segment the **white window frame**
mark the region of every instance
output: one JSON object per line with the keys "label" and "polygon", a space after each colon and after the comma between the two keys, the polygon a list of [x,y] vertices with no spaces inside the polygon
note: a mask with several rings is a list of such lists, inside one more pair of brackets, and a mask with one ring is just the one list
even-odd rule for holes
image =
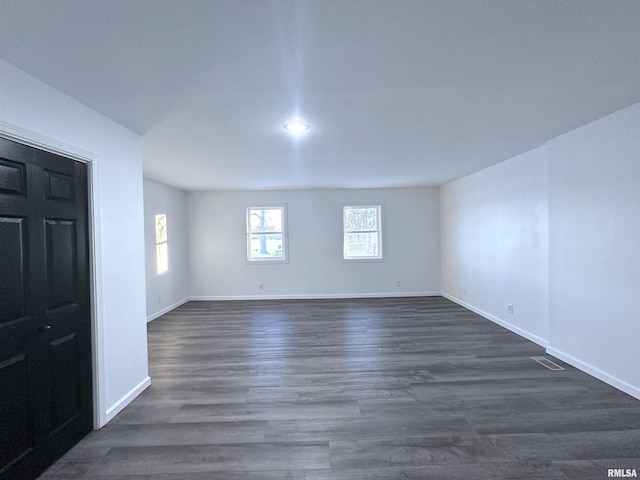
{"label": "white window frame", "polygon": [[[246,264],[277,264],[288,263],[288,236],[287,213],[287,205],[261,206],[252,205],[246,207]],[[265,235],[274,234],[282,234],[282,255],[277,257],[256,257],[252,258],[251,241],[252,235]],[[281,222],[282,230],[277,232],[261,233],[251,231],[250,216],[256,210],[281,210]]]}
{"label": "white window frame", "polygon": [[[154,228],[156,251],[156,275],[162,275],[169,271],[168,246],[168,229],[167,214],[156,214],[154,218]],[[164,217],[164,237],[162,237],[158,229],[158,222],[160,217]],[[161,249],[164,249],[164,262],[161,264]]]}
{"label": "white window frame", "polygon": [[[381,262],[385,260],[384,256],[383,239],[383,210],[382,205],[371,205],[347,205],[343,206],[343,253],[342,257],[344,262]],[[378,256],[349,256],[347,253],[347,235],[351,233],[377,233],[378,251]],[[348,231],[346,223],[346,214],[348,209],[369,209],[373,208],[377,210],[377,230],[355,231]]]}

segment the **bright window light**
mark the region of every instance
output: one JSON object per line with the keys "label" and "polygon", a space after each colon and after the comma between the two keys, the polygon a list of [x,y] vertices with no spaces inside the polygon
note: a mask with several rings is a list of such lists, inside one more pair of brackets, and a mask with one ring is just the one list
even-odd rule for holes
{"label": "bright window light", "polygon": [[168,260],[167,226],[167,219],[165,214],[160,214],[155,216],[156,253],[156,271],[158,275],[167,272],[169,267]]}
{"label": "bright window light", "polygon": [[247,207],[247,261],[252,262],[286,262],[286,210],[284,206],[276,207]]}
{"label": "bright window light", "polygon": [[382,256],[381,225],[381,206],[348,206],[343,208],[343,258],[346,260],[380,260],[384,257]]}

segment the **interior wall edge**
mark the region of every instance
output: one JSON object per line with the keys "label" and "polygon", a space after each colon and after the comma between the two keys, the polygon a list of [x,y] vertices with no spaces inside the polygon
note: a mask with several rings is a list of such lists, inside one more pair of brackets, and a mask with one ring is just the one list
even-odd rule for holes
{"label": "interior wall edge", "polygon": [[598,379],[611,386],[640,400],[640,388],[623,381],[612,375],[575,357],[553,347],[549,346],[546,350],[548,354],[553,356]]}
{"label": "interior wall edge", "polygon": [[151,315],[147,316],[147,323],[175,309],[191,300],[190,296],[185,298],[166,307],[159,311],[154,313]]}
{"label": "interior wall edge", "polygon": [[611,386],[640,400],[640,389],[600,369],[551,346],[548,341],[510,324],[507,322],[447,293],[442,292],[442,296],[495,323],[545,348],[547,353],[561,360]]}
{"label": "interior wall edge", "polygon": [[127,406],[139,395],[147,388],[151,385],[151,376],[147,376],[111,406],[107,408],[106,415],[106,420],[103,425],[100,425],[100,429],[110,421]]}
{"label": "interior wall edge", "polygon": [[456,297],[445,292],[441,292],[443,297],[499,325],[509,330],[514,333],[523,337],[547,349],[549,343],[547,339],[542,338],[508,322],[503,319],[482,310]]}

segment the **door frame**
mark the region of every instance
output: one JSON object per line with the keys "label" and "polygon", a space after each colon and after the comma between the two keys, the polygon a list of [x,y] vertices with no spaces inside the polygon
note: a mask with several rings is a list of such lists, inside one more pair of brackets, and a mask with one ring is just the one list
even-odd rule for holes
{"label": "door frame", "polygon": [[18,127],[0,120],[0,136],[6,139],[65,157],[87,164],[88,170],[88,221],[90,297],[93,387],[93,429],[98,430],[108,422],[106,402],[104,340],[104,321],[102,288],[102,264],[100,215],[99,166],[99,156],[94,153],[29,130]]}

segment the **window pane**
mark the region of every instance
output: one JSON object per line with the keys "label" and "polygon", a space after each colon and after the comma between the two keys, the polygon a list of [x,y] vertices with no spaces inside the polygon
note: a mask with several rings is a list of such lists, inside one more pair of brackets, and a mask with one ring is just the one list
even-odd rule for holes
{"label": "window pane", "polygon": [[167,243],[161,243],[156,246],[157,274],[162,274],[168,270],[168,252]]}
{"label": "window pane", "polygon": [[352,231],[376,231],[378,228],[378,209],[374,207],[357,208],[345,207],[345,229],[347,232]]}
{"label": "window pane", "polygon": [[370,233],[349,233],[345,234],[345,258],[354,257],[379,257],[379,237],[377,232]]}
{"label": "window pane", "polygon": [[250,232],[254,232],[258,233],[265,232],[282,232],[282,209],[249,209],[249,220]]}
{"label": "window pane", "polygon": [[343,254],[345,260],[354,259],[382,259],[381,228],[380,220],[381,212],[381,206],[367,206],[357,207],[344,207],[344,250]]}
{"label": "window pane", "polygon": [[167,241],[166,217],[167,215],[161,214],[163,215],[155,215],[155,225],[156,243],[165,242]]}
{"label": "window pane", "polygon": [[287,262],[286,243],[286,206],[278,207],[248,207],[246,211],[247,217],[247,260],[257,262],[255,263],[275,261],[282,262]]}
{"label": "window pane", "polygon": [[280,259],[284,258],[283,251],[283,235],[279,233],[280,234],[251,234],[250,239],[250,260],[255,259]]}

